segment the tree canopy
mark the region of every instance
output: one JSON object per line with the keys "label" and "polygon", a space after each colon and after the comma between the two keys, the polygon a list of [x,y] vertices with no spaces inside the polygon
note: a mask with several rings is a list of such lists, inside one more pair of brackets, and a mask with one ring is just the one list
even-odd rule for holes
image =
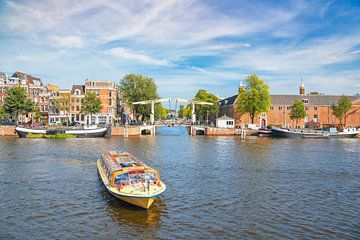
{"label": "tree canopy", "polygon": [[91,114],[89,115],[95,114],[100,112],[102,108],[101,101],[97,96],[96,93],[87,93],[84,98],[84,100],[81,107],[81,112],[87,114]]}
{"label": "tree canopy", "polygon": [[166,118],[168,111],[169,110],[164,107],[163,106],[161,103],[156,103],[155,106],[155,118],[159,118],[164,119]]}
{"label": "tree canopy", "polygon": [[7,95],[4,100],[4,105],[3,105],[5,112],[17,118],[19,115],[23,115],[27,114],[33,110],[34,105],[30,98],[26,95],[24,89],[20,87],[13,87],[7,89]]}
{"label": "tree canopy", "polygon": [[207,90],[201,89],[200,89],[195,96],[194,100],[199,101],[213,103],[213,105],[203,105],[197,104],[195,105],[195,109],[197,117],[199,120],[208,118],[211,119],[215,119],[217,116],[219,109],[219,98],[215,95],[206,91]]}
{"label": "tree canopy", "polygon": [[298,120],[301,119],[305,118],[307,114],[306,111],[305,107],[301,100],[297,99],[294,103],[291,108],[290,117],[291,120],[296,120],[296,125],[298,125]]}
{"label": "tree canopy", "polygon": [[346,112],[350,110],[352,106],[352,102],[351,101],[348,97],[344,96],[341,96],[339,99],[337,104],[333,104],[331,105],[332,113],[340,120],[340,124],[342,124],[342,121],[345,116],[345,126],[346,124]]}
{"label": "tree canopy", "polygon": [[133,102],[149,100],[159,99],[159,96],[157,92],[157,87],[154,80],[152,78],[140,75],[134,74],[127,74],[120,82],[120,89],[122,94],[124,98],[128,103],[131,108],[132,106],[136,113],[140,114],[147,117],[150,113],[150,105],[133,105]]}
{"label": "tree canopy", "polygon": [[184,105],[181,104],[179,107],[178,113],[178,117],[181,118],[182,118],[186,115],[184,115],[185,109]]}
{"label": "tree canopy", "polygon": [[268,85],[264,83],[264,81],[254,74],[247,77],[245,81],[246,85],[244,91],[240,91],[237,101],[237,109],[242,113],[249,113],[251,121],[251,123],[254,123],[254,119],[256,115],[260,114],[260,113],[268,111],[271,104],[271,98]]}

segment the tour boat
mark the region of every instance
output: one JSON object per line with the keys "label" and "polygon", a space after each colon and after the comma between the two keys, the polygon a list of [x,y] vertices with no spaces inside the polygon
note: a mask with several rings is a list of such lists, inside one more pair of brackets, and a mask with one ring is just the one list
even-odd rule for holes
{"label": "tour boat", "polygon": [[166,185],[161,180],[159,173],[155,170],[149,167],[142,162],[138,160],[132,155],[130,153],[124,152],[109,151],[109,152],[101,155],[97,162],[97,166],[100,177],[108,192],[115,197],[121,200],[136,206],[147,209],[152,205],[156,197],[163,193],[166,189]]}

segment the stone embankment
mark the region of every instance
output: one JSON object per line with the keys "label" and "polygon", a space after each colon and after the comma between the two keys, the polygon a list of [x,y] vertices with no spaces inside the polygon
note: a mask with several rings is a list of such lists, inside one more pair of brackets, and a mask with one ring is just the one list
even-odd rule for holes
{"label": "stone embankment", "polygon": [[1,125],[0,128],[0,132],[1,136],[18,136],[15,130],[15,126],[6,126]]}

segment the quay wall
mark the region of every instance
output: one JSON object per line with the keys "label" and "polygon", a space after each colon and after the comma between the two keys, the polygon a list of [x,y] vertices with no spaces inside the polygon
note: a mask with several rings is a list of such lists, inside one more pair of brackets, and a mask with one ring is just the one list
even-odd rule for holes
{"label": "quay wall", "polygon": [[0,126],[0,132],[1,136],[18,136],[15,130],[15,126]]}
{"label": "quay wall", "polygon": [[140,126],[122,126],[118,127],[112,127],[111,130],[111,136],[139,136],[141,134],[140,127]]}
{"label": "quay wall", "polygon": [[232,128],[222,128],[206,127],[205,130],[205,135],[212,136],[230,136],[237,135],[236,133],[236,129]]}

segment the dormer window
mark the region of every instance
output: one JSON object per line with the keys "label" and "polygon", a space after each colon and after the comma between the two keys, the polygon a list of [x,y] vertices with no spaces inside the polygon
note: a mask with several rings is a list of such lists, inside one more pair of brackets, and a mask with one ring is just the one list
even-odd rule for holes
{"label": "dormer window", "polygon": [[302,103],[304,104],[308,104],[309,102],[309,100],[307,99],[302,99]]}
{"label": "dormer window", "polygon": [[75,95],[80,95],[80,90],[76,89],[75,91]]}

